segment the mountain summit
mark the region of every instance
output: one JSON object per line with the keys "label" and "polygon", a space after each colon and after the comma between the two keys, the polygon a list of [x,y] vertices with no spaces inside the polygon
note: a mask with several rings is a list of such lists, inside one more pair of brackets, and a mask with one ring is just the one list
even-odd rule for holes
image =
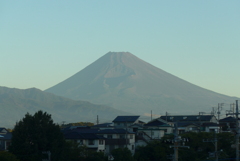
{"label": "mountain summit", "polygon": [[60,83],[46,90],[48,92],[65,97],[77,100],[83,100],[98,104],[104,104],[113,107],[117,109],[139,114],[150,113],[151,110],[158,114],[162,114],[166,112],[183,113],[183,112],[194,113],[205,111],[209,112],[211,108],[221,102],[228,103],[232,103],[236,98],[227,96],[199,87],[166,72],[140,59],[128,52],[109,52],[79,72]]}

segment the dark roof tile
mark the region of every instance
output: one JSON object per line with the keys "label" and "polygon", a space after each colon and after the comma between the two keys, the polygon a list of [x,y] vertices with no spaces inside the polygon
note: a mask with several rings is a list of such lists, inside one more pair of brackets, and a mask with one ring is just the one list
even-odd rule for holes
{"label": "dark roof tile", "polygon": [[177,115],[175,116],[161,116],[160,119],[167,120],[165,121],[171,122],[182,121],[180,122],[185,121],[187,122],[192,121],[210,121],[214,115]]}
{"label": "dark roof tile", "polygon": [[134,122],[141,116],[118,116],[112,121],[115,122]]}

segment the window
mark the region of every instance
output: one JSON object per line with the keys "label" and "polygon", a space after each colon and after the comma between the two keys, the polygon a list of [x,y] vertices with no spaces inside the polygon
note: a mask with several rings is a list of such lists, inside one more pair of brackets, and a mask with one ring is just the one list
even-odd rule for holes
{"label": "window", "polygon": [[133,139],[133,135],[131,133],[130,138],[131,139]]}
{"label": "window", "polygon": [[215,132],[215,129],[210,129],[209,131],[211,132]]}
{"label": "window", "polygon": [[88,140],[88,145],[94,145],[94,140]]}
{"label": "window", "polygon": [[120,139],[124,139],[125,137],[125,135],[121,134],[119,137]]}
{"label": "window", "polygon": [[104,144],[104,140],[99,140],[99,145],[103,145]]}
{"label": "window", "polygon": [[83,145],[83,140],[80,140],[78,141],[80,145]]}
{"label": "window", "polygon": [[179,130],[179,134],[181,134],[185,132],[185,130]]}
{"label": "window", "polygon": [[112,139],[113,138],[112,135],[107,135],[107,136],[108,139]]}

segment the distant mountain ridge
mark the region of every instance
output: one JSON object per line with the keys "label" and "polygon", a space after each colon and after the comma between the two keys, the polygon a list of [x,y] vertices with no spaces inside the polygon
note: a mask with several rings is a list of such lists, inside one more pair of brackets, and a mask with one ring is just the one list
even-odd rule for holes
{"label": "distant mountain ridge", "polygon": [[64,121],[68,123],[71,122],[77,122],[86,121],[93,122],[98,115],[101,122],[108,121],[113,119],[119,114],[125,115],[130,113],[123,112],[104,105],[97,105],[84,101],[79,101],[73,100],[42,91],[38,89],[34,88],[26,89],[18,89],[14,88],[0,87],[0,106],[1,110],[0,115],[0,126],[11,127],[18,121],[24,117],[27,112],[34,113],[39,110],[45,111],[52,115],[53,118],[56,123],[60,123]]}
{"label": "distant mountain ridge", "polygon": [[150,113],[151,110],[158,114],[162,114],[166,112],[178,113],[196,113],[204,111],[209,112],[211,108],[222,102],[231,104],[238,98],[227,96],[199,87],[164,71],[140,59],[128,52],[109,52],[85,68],[69,78],[45,91],[76,100],[84,100],[92,102],[92,103],[108,105],[117,109],[138,114]]}

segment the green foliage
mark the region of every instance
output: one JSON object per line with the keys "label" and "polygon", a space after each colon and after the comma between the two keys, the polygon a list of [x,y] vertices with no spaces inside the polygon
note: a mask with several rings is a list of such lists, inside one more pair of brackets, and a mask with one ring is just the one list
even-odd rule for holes
{"label": "green foliage", "polygon": [[[215,134],[213,133],[202,132],[198,133],[191,132],[189,133],[185,133],[181,134],[182,139],[183,138],[188,138],[190,142],[185,142],[185,146],[189,146],[189,148],[179,148],[179,161],[196,161],[207,160],[208,157],[209,159],[209,153],[215,151],[215,149],[214,142],[204,142],[204,140],[210,140],[214,141]],[[173,135],[171,136],[167,136],[163,137],[161,141],[158,141],[150,142],[147,146],[143,147],[137,147],[134,157],[137,161],[158,161],[156,160],[166,161],[170,159],[170,157],[169,156],[173,154],[173,148],[169,148],[171,147],[169,146],[174,144],[171,142],[166,142],[163,140],[171,140],[173,139]],[[235,149],[231,148],[231,146],[234,142],[234,135],[231,133],[218,133],[220,134],[216,134],[217,140],[218,138],[218,143],[219,159],[234,158],[235,158]],[[214,160],[214,158],[210,158],[212,160]]]}
{"label": "green foliage", "polygon": [[[183,160],[188,160],[195,159],[197,158],[202,160],[206,160],[206,158],[209,158],[209,153],[211,153],[215,151],[215,147],[213,141],[215,137],[214,133],[204,132],[200,132],[202,133],[186,133],[182,134],[183,139],[184,138],[188,138],[191,140],[188,142],[186,142],[186,146],[190,146],[190,149],[185,149],[181,148],[179,151],[179,154]],[[218,133],[220,134],[216,134],[216,138],[218,139],[218,148],[217,146],[218,151],[223,150],[219,153],[219,157],[220,159],[229,158],[234,158],[235,156],[235,150],[231,148],[231,144],[233,143],[234,139],[234,137],[232,133]],[[206,142],[206,140],[210,141],[211,142]]]}
{"label": "green foliage", "polygon": [[43,152],[51,151],[51,161],[59,161],[64,160],[66,156],[64,152],[66,145],[63,135],[60,130],[59,126],[53,123],[53,121],[50,115],[41,111],[37,111],[34,115],[26,114],[24,118],[17,123],[13,130],[12,137],[12,144],[9,149],[9,151],[16,155],[19,160],[24,161],[28,161],[32,160],[37,161],[41,161],[47,158],[46,154],[43,154]]}
{"label": "green foliage", "polygon": [[112,151],[111,153],[114,158],[114,161],[135,161],[130,150],[129,149],[125,147],[126,148],[120,148],[112,150]]}
{"label": "green foliage", "polygon": [[77,123],[72,123],[61,125],[61,128],[65,128],[71,126],[93,126],[94,124],[95,123],[87,122],[75,122]]}
{"label": "green foliage", "polygon": [[0,161],[19,161],[16,157],[16,156],[8,152],[6,152],[2,151],[1,153],[0,151]]}
{"label": "green foliage", "polygon": [[[152,141],[154,142],[150,142],[147,146],[143,147],[137,147],[134,157],[137,161],[157,161],[161,160],[162,161],[166,161],[168,157],[167,155],[173,153],[172,149],[169,148],[169,145],[165,144],[160,141]],[[167,139],[169,139],[168,137]]]}
{"label": "green foliage", "polygon": [[103,152],[88,151],[88,154],[84,161],[103,161],[107,160],[107,157],[105,157]]}
{"label": "green foliage", "polygon": [[79,148],[79,144],[76,142],[70,141],[66,141],[65,148],[65,154],[67,154],[68,161],[79,161],[80,153],[81,153],[81,149]]}
{"label": "green foliage", "polygon": [[68,156],[67,160],[70,161],[103,161],[107,160],[107,157],[104,156],[104,153],[100,152],[96,152],[88,149],[85,145],[83,146],[81,145],[80,147],[78,143],[71,141],[67,141],[67,148],[65,149]]}

